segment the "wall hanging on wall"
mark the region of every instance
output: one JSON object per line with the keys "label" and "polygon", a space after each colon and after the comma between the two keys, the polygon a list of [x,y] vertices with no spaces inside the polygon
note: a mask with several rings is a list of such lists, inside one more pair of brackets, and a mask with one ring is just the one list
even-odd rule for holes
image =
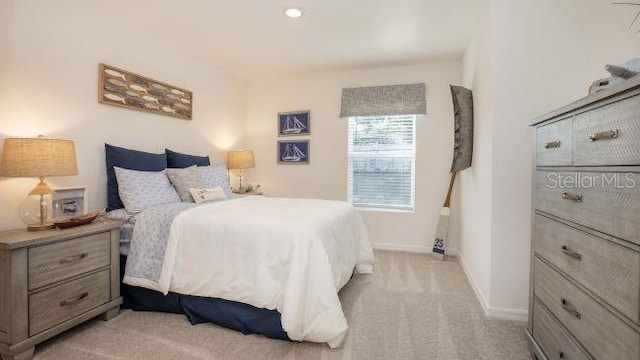
{"label": "wall hanging on wall", "polygon": [[310,140],[300,140],[298,141],[278,141],[278,164],[309,164],[309,158]]}
{"label": "wall hanging on wall", "polygon": [[294,112],[286,112],[278,113],[278,136],[297,136],[310,135],[310,111],[296,111]]}
{"label": "wall hanging on wall", "polygon": [[105,104],[180,118],[188,120],[192,120],[193,98],[193,93],[189,91],[108,65],[100,64],[99,69],[99,102]]}

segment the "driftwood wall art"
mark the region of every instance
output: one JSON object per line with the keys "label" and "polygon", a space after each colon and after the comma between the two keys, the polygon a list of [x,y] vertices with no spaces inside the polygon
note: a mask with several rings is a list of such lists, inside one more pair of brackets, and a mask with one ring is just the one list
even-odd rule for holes
{"label": "driftwood wall art", "polygon": [[472,162],[473,142],[473,100],[471,90],[465,88],[460,86],[450,86],[453,101],[454,115],[454,153],[451,170],[453,172],[458,172],[470,167]]}
{"label": "driftwood wall art", "polygon": [[192,120],[193,98],[193,92],[161,82],[108,65],[100,64],[99,69],[99,102],[105,104],[175,117],[187,120]]}

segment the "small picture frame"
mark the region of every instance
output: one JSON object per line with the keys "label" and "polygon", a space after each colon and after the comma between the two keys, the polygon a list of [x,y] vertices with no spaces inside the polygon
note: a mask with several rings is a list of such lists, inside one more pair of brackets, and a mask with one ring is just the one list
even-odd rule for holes
{"label": "small picture frame", "polygon": [[66,187],[64,188],[60,188],[54,189],[53,200],[53,219],[60,219],[81,216],[87,213],[88,207],[87,187]]}
{"label": "small picture frame", "polygon": [[310,164],[309,152],[310,154],[310,140],[299,140],[295,141],[278,141],[277,143],[278,147],[277,151],[278,157],[278,164],[305,165]]}
{"label": "small picture frame", "polygon": [[284,112],[278,113],[278,136],[303,136],[310,135],[310,111],[295,111],[293,112]]}

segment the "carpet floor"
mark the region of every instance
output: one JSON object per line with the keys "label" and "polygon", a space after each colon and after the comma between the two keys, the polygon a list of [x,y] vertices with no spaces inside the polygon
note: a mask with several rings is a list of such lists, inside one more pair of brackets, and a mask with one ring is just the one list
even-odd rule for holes
{"label": "carpet floor", "polygon": [[373,275],[356,275],[339,293],[350,328],[346,341],[340,348],[333,350],[323,344],[287,342],[255,335],[245,336],[238,332],[211,324],[190,325],[185,316],[173,314],[125,311],[111,321],[105,322],[95,319],[56,337],[36,347],[35,360],[62,359],[66,360],[117,359],[251,359],[317,360],[394,359],[531,359],[524,334],[525,323],[486,318],[460,266],[454,259],[443,262],[434,260],[428,255],[381,251],[376,251],[376,267]]}

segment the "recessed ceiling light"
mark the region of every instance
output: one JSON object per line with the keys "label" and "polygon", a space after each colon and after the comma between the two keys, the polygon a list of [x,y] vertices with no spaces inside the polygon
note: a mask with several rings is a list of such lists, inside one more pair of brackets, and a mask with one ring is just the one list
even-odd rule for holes
{"label": "recessed ceiling light", "polygon": [[302,9],[298,8],[287,8],[285,11],[285,15],[291,18],[297,18],[303,15],[303,13]]}

